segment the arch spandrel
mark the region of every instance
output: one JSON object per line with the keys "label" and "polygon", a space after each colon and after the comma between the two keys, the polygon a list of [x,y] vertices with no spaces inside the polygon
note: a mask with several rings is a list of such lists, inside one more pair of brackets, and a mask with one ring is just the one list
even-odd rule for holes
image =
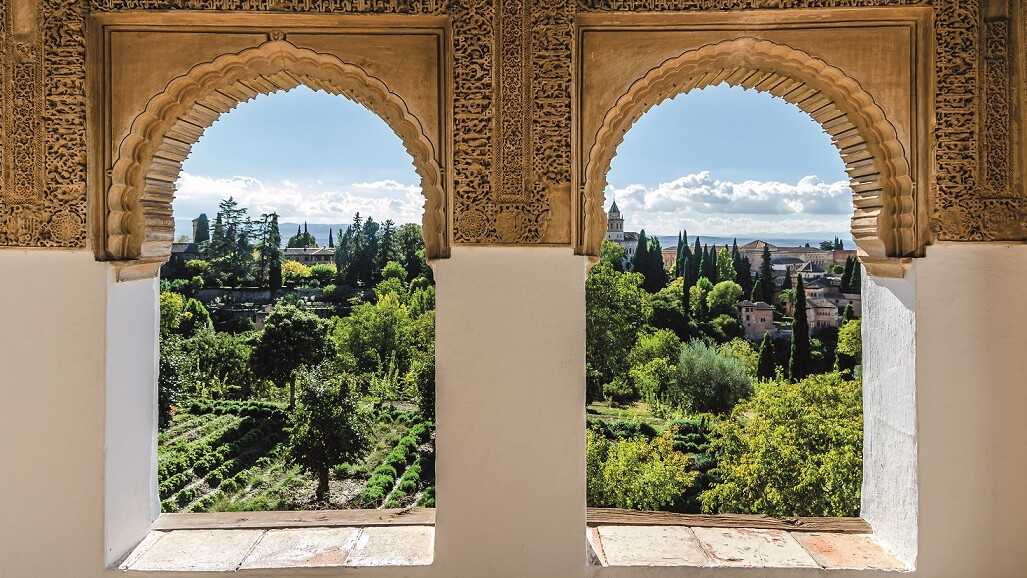
{"label": "arch spandrel", "polygon": [[829,133],[846,166],[854,196],[854,213],[850,224],[861,260],[872,275],[901,278],[911,257],[922,255],[924,245],[917,217],[917,198],[907,153],[891,123],[869,93],[843,71],[807,53],[779,43],[744,36],[701,47],[670,58],[635,81],[606,113],[584,160],[581,207],[583,228],[578,252],[597,257],[605,234],[604,191],[611,162],[627,131],[641,115],[660,102],[694,90],[725,83],[772,94],[800,107]]}
{"label": "arch spandrel", "polygon": [[170,255],[174,231],[172,205],[177,177],[191,148],[220,115],[260,94],[269,94],[303,85],[352,99],[379,116],[398,135],[413,161],[425,199],[422,227],[428,259],[448,258],[447,199],[438,152],[417,118],[411,112],[402,98],[359,66],[341,61],[337,57],[298,47],[283,39],[273,39],[263,44],[195,66],[189,72],[172,80],[163,92],[150,99],[144,111],[135,118],[114,159],[110,185],[105,196],[106,205],[100,258],[117,262],[120,279],[153,277]]}

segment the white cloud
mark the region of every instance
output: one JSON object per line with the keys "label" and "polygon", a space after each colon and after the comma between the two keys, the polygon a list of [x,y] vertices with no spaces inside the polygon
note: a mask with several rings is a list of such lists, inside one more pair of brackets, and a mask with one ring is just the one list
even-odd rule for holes
{"label": "white cloud", "polygon": [[417,185],[405,185],[392,180],[364,183],[354,183],[348,186],[329,186],[319,181],[309,184],[285,180],[277,182],[266,182],[251,177],[239,176],[227,179],[217,179],[183,172],[178,182],[174,206],[177,218],[192,218],[204,211],[212,218],[220,201],[231,196],[253,216],[274,211],[278,213],[282,221],[320,223],[347,223],[358,211],[363,217],[371,216],[380,221],[391,219],[397,223],[421,222],[424,200]]}
{"label": "white cloud", "polygon": [[669,234],[684,228],[707,235],[728,235],[752,233],[784,233],[846,230],[853,211],[851,190],[847,181],[825,183],[814,177],[805,177],[795,184],[770,181],[764,182],[751,180],[738,183],[716,180],[706,171],[688,175],[652,188],[637,183],[621,188],[608,187],[606,194],[608,202],[614,197],[632,230],[643,228],[650,232]]}

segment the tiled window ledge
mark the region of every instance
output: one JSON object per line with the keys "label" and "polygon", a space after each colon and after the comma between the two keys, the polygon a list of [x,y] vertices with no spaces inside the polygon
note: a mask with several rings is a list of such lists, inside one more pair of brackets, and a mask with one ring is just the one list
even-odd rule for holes
{"label": "tiled window ledge", "polygon": [[725,527],[694,527],[677,525],[611,526],[589,526],[587,534],[591,563],[602,566],[677,566],[710,567],[798,568],[842,570],[906,570],[905,566],[886,551],[868,534],[817,532],[793,532],[777,529]]}

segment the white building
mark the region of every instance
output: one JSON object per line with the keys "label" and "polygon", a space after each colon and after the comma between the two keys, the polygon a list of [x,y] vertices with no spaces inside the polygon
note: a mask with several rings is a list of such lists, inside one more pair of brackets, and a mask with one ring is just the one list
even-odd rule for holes
{"label": "white building", "polygon": [[625,268],[630,269],[630,264],[637,249],[638,237],[638,232],[628,232],[624,231],[624,220],[615,200],[608,213],[608,219],[606,239],[619,245],[625,250]]}

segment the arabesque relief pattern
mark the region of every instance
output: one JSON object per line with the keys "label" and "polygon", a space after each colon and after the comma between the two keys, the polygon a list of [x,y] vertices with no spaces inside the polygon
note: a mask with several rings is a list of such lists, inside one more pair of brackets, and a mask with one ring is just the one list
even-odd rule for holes
{"label": "arabesque relief pattern", "polygon": [[1010,185],[1016,155],[1009,116],[1015,109],[1008,24],[985,23],[979,2],[967,0],[159,0],[39,0],[23,4],[36,7],[32,30],[13,31],[12,0],[0,0],[0,60],[0,246],[81,247],[86,243],[84,46],[83,25],[87,11],[180,10],[448,14],[453,20],[454,111],[453,190],[447,191],[453,208],[453,240],[458,243],[568,243],[571,199],[570,172],[570,99],[573,14],[582,11],[676,11],[908,6],[935,7],[936,69],[935,181],[929,184],[931,231],[937,240],[1023,240],[1027,233],[1022,192]]}

